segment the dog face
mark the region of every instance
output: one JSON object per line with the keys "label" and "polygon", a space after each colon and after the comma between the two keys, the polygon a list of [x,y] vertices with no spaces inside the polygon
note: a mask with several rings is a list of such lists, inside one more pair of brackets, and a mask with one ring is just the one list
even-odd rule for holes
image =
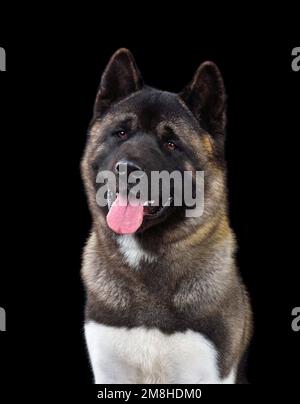
{"label": "dog face", "polygon": [[[128,50],[121,49],[113,55],[102,77],[94,108],[94,116],[90,126],[88,142],[82,164],[82,172],[94,220],[106,226],[105,216],[110,227],[117,233],[139,233],[170,229],[174,230],[189,222],[185,216],[186,205],[175,206],[173,202],[177,190],[175,184],[171,185],[169,203],[163,200],[160,191],[156,206],[150,206],[150,192],[142,206],[120,208],[117,203],[118,191],[108,207],[99,207],[96,203],[96,195],[99,185],[96,180],[98,173],[109,170],[119,177],[121,168],[125,166],[128,174],[137,170],[146,174],[149,179],[152,172],[192,172],[194,177],[195,171],[204,171],[205,179],[205,191],[204,214],[196,222],[202,225],[209,216],[214,214],[217,206],[224,202],[224,154],[225,98],[223,82],[219,71],[213,63],[207,62],[201,65],[197,71],[193,80],[181,93],[177,94],[161,91],[145,86],[132,56]],[[131,223],[115,229],[122,221]]]}

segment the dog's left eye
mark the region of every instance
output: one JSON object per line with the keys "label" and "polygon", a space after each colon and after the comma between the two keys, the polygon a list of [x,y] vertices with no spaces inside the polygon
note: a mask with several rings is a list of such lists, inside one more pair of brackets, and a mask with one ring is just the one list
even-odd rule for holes
{"label": "dog's left eye", "polygon": [[126,131],[124,130],[118,130],[120,131],[116,131],[115,134],[117,136],[122,140],[126,140],[128,139],[128,135]]}
{"label": "dog's left eye", "polygon": [[176,150],[177,148],[176,144],[172,141],[171,140],[166,142],[165,141],[164,146],[167,150],[172,151]]}

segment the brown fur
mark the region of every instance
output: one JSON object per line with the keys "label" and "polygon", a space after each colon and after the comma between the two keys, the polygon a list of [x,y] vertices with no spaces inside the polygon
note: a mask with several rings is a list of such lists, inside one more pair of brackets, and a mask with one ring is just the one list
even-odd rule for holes
{"label": "brown fur", "polygon": [[[226,174],[223,160],[220,160],[220,141],[217,133],[216,137],[195,126],[195,119],[191,117],[191,125],[182,119],[162,120],[152,129],[159,133],[166,121],[182,134],[186,143],[190,145],[196,154],[196,159],[203,162],[206,179],[205,208],[203,216],[199,218],[187,218],[174,224],[162,224],[158,231],[155,226],[136,237],[139,244],[154,260],[143,259],[138,269],[130,267],[120,248],[118,237],[107,228],[105,217],[100,211],[96,203],[91,163],[101,148],[102,137],[106,127],[120,118],[120,113],[111,111],[100,119],[95,117],[91,125],[88,142],[82,164],[82,175],[85,185],[93,221],[92,232],[84,250],[82,274],[87,293],[86,317],[107,325],[131,327],[143,326],[156,327],[167,333],[190,329],[204,333],[213,341],[219,351],[219,365],[221,377],[227,376],[231,368],[239,365],[248,345],[251,334],[251,311],[247,293],[238,273],[235,262],[236,241],[229,224],[227,209]],[[132,111],[134,125],[141,126],[140,115]],[[191,114],[185,103],[180,99],[179,103]],[[190,160],[185,167],[196,168]],[[133,81],[139,81],[136,71],[133,76]]]}

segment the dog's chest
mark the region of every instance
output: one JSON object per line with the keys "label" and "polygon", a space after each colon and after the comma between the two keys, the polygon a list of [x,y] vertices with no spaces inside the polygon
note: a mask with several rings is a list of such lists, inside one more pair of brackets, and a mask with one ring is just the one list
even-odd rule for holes
{"label": "dog's chest", "polygon": [[96,383],[151,383],[155,384],[160,383],[195,383],[199,384],[214,383],[234,383],[234,371],[226,379],[220,380],[217,364],[217,353],[213,344],[201,334],[190,330],[167,335],[156,329],[147,329],[143,327],[138,327],[130,329],[114,327],[99,324],[91,321],[85,325],[86,340]]}

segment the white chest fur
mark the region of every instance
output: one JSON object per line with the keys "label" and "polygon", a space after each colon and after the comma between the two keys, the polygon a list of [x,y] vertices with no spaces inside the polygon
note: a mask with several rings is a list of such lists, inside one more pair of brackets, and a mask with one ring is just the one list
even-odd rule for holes
{"label": "white chest fur", "polygon": [[117,241],[119,245],[121,253],[122,253],[128,265],[133,268],[138,268],[139,265],[143,260],[148,263],[156,261],[156,257],[150,254],[143,249],[140,244],[137,240],[134,235],[122,235],[117,237]]}
{"label": "white chest fur", "polygon": [[235,383],[235,374],[234,370],[224,379],[220,379],[217,367],[217,352],[213,344],[205,336],[190,330],[167,335],[156,329],[147,329],[143,327],[128,329],[102,325],[91,321],[85,325],[85,332],[88,349],[96,383],[103,384],[120,384],[141,384],[146,383],[159,384],[163,383],[196,384],[230,384]]}

